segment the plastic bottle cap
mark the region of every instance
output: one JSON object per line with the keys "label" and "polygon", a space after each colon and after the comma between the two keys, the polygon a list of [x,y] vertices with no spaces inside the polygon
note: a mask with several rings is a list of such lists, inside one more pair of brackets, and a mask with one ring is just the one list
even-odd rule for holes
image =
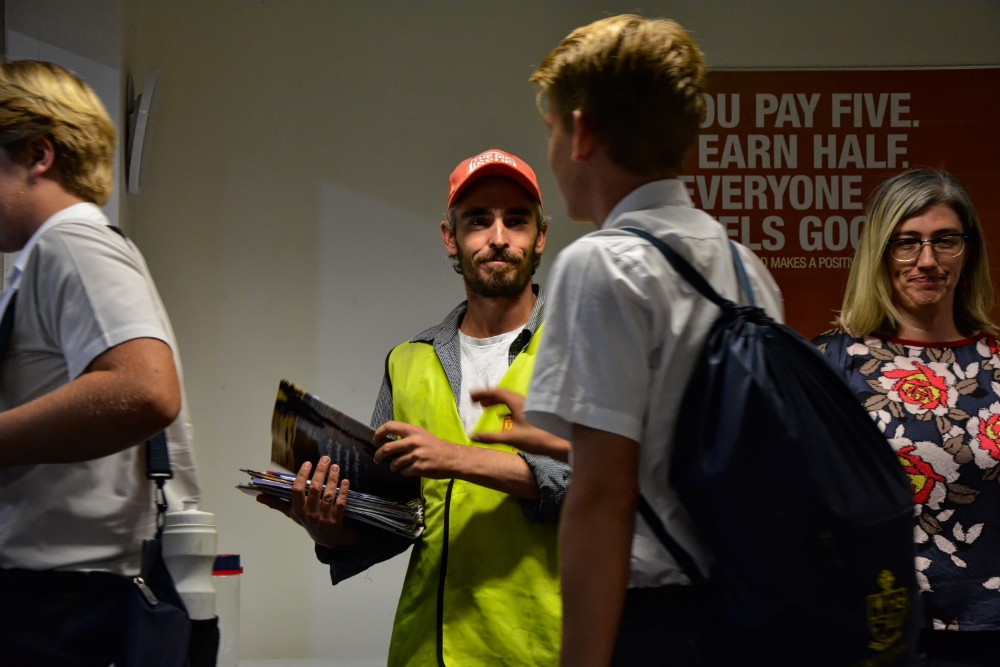
{"label": "plastic bottle cap", "polygon": [[215,559],[212,574],[215,576],[226,576],[242,574],[243,570],[241,563],[239,554],[218,554]]}
{"label": "plastic bottle cap", "polygon": [[215,526],[215,515],[209,512],[199,511],[197,508],[197,501],[189,500],[184,500],[184,509],[180,511],[168,511],[165,518],[166,524],[173,525],[190,525]]}

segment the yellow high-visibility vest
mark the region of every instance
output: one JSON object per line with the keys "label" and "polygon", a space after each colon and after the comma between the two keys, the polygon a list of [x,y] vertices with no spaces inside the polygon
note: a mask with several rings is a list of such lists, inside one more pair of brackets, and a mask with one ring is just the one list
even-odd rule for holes
{"label": "yellow high-visibility vest", "polygon": [[[518,498],[465,481],[422,479],[421,491],[425,505],[425,532],[414,545],[396,613],[388,663],[390,667],[505,665],[520,667],[554,665],[558,662],[561,626],[561,604],[558,573],[556,524],[543,524],[528,520]],[[422,427],[439,438],[464,445],[516,452],[513,447],[472,443],[466,434],[450,384],[432,345],[413,341],[396,347],[389,355],[388,372],[392,383],[394,419]],[[526,395],[540,337],[540,327],[527,347],[517,355],[498,386]],[[487,407],[477,425],[477,431],[500,432],[506,407]]]}

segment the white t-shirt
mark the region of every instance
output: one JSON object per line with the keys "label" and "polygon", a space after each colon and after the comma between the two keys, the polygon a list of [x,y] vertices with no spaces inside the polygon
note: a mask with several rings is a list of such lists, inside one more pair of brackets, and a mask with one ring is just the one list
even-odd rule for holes
{"label": "white t-shirt", "polygon": [[[12,408],[51,392],[79,376],[96,356],[121,343],[141,337],[156,338],[170,344],[179,373],[180,363],[170,323],[141,254],[134,245],[110,228],[101,210],[92,204],[77,204],[57,213],[38,229],[16,259],[11,283],[18,291],[14,329],[0,371],[0,411]],[[154,535],[153,484],[146,479],[144,448],[135,447],[87,462],[0,468],[0,568],[100,570],[129,574],[138,571],[141,543]],[[199,497],[186,400],[182,393],[182,412],[166,432],[174,477],[165,484],[170,509],[181,509],[183,499]]]}
{"label": "white t-shirt", "polygon": [[480,404],[472,402],[468,392],[474,389],[495,387],[510,367],[508,355],[510,346],[521,332],[523,327],[519,327],[513,331],[487,338],[474,338],[459,331],[461,366],[462,373],[459,403],[459,413],[467,434],[472,434],[483,412],[483,408]]}
{"label": "white t-shirt", "polygon": [[[739,301],[739,288],[724,227],[706,213],[694,208],[683,184],[678,179],[647,183],[626,196],[613,210],[601,229],[577,240],[559,254],[547,280],[546,334],[541,342],[526,403],[527,418],[539,426],[569,439],[573,423],[623,436],[640,443],[639,488],[662,519],[671,535],[704,567],[709,558],[693,534],[689,515],[680,505],[674,489],[668,485],[668,463],[681,399],[709,328],[720,311],[676,274],[657,248],[620,228],[628,225],[649,231],[679,252],[725,297]],[[630,587],[645,587],[687,582],[687,578],[638,515],[631,556]],[[739,247],[758,304],[778,320],[782,317],[781,293],[762,263],[746,248]]]}

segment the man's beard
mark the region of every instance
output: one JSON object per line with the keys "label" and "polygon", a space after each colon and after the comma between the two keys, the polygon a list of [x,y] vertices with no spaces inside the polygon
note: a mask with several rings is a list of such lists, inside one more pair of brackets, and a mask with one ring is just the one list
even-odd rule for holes
{"label": "man's beard", "polygon": [[[460,252],[454,258],[456,271],[462,274],[468,291],[479,296],[491,298],[509,298],[519,296],[529,284],[540,260],[540,256],[531,247],[522,259],[513,254],[503,251],[495,252],[477,259]],[[508,263],[504,266],[495,267],[484,275],[478,270],[482,264],[491,261],[502,261]],[[516,265],[515,269],[511,271],[512,265]]]}

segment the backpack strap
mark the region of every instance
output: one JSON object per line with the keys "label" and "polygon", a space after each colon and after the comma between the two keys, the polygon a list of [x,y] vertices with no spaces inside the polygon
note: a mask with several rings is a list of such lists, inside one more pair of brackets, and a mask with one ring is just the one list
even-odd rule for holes
{"label": "backpack strap", "polygon": [[[664,256],[674,269],[678,273],[703,296],[724,310],[737,307],[733,302],[719,295],[696,269],[678,253],[660,239],[645,230],[633,227],[623,227],[621,230],[643,238],[655,246]],[[739,263],[740,269],[743,263]]]}
{"label": "backpack strap", "polygon": [[161,536],[165,520],[167,505],[164,487],[165,481],[173,477],[169,456],[165,431],[161,431],[146,442],[146,478],[155,482],[156,488],[154,500],[157,508],[156,527],[156,539]]}
{"label": "backpack strap", "polygon": [[[678,253],[660,239],[646,231],[635,227],[623,227],[622,230],[645,239],[661,252],[674,269],[678,273],[703,296],[724,310],[735,309],[737,305],[717,293],[697,270]],[[694,585],[704,584],[705,578],[692,557],[669,533],[662,521],[646,498],[640,494],[638,501],[638,510],[647,524]],[[729,245],[736,273],[741,286],[752,306],[756,306],[751,285],[736,245],[730,240]]]}
{"label": "backpack strap", "polygon": [[[658,248],[674,269],[678,273],[693,287],[706,298],[721,308],[726,309],[738,306],[731,301],[723,297],[716,292],[696,269],[678,253],[660,239],[645,230],[633,227],[623,227],[621,230],[643,238]],[[746,295],[750,306],[756,307],[753,290],[736,244],[730,240],[729,245],[734,266],[741,289]]]}
{"label": "backpack strap", "polygon": [[11,295],[0,321],[0,362],[5,357],[7,348],[13,329],[15,314],[16,304],[18,292],[15,290]]}
{"label": "backpack strap", "polygon": [[739,255],[739,251],[736,243],[729,239],[729,246],[733,260],[734,267],[739,281],[746,296],[750,306],[756,307],[756,302],[752,288],[744,265]]}
{"label": "backpack strap", "polygon": [[[165,482],[173,477],[168,450],[166,432],[162,431],[146,441],[146,478],[153,481],[156,485],[154,500],[157,508],[156,527],[156,540],[161,537],[165,521],[165,515],[168,508],[164,488]],[[109,223],[108,228],[123,238],[127,240],[127,236],[121,228]]]}
{"label": "backpack strap", "polygon": [[646,498],[641,493],[638,498],[638,509],[644,520],[694,585],[704,584],[705,579],[693,558],[669,533],[661,520]]}

